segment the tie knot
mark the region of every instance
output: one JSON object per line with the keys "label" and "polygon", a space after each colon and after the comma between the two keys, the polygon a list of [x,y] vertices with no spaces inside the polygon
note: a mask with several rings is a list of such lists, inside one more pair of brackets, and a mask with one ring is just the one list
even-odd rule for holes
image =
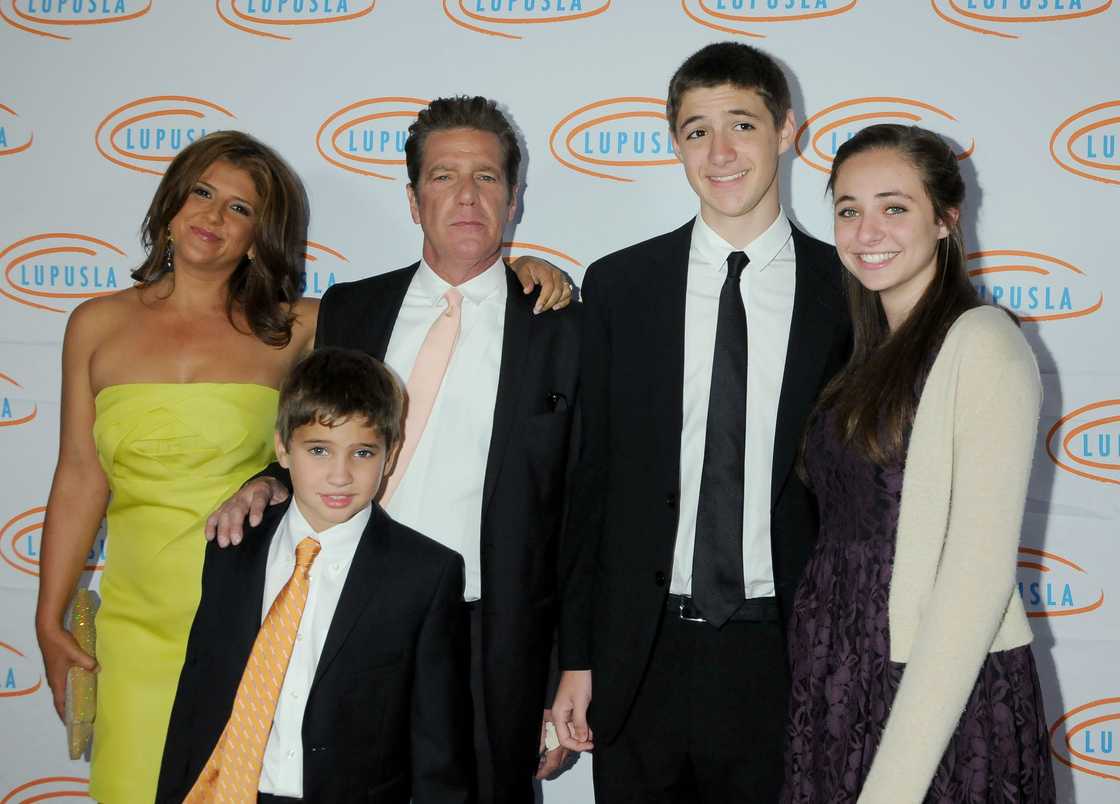
{"label": "tie knot", "polygon": [[463,297],[461,292],[457,288],[451,287],[442,295],[447,303],[447,308],[444,314],[449,315],[453,314],[460,306]]}
{"label": "tie knot", "polygon": [[319,542],[311,537],[307,537],[300,541],[296,547],[296,567],[309,568],[322,547]]}
{"label": "tie knot", "polygon": [[749,264],[749,259],[745,253],[741,251],[732,251],[727,258],[728,276],[735,280],[739,279],[743,270]]}

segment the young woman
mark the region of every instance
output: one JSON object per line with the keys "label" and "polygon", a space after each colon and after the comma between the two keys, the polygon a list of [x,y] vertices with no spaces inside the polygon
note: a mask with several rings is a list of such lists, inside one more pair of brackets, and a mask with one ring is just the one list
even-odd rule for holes
{"label": "young woman", "polygon": [[837,152],[829,185],[834,198],[836,247],[846,268],[855,340],[851,363],[825,388],[806,435],[804,464],[820,505],[821,533],[797,594],[789,628],[792,684],[783,802],[886,804],[929,802],[1054,802],[1055,796],[1039,682],[1029,644],[1033,637],[1015,586],[1016,554],[1041,398],[1038,371],[1032,352],[1009,313],[982,303],[968,280],[959,217],[965,192],[956,157],[940,137],[916,127],[877,124],[860,132]]}

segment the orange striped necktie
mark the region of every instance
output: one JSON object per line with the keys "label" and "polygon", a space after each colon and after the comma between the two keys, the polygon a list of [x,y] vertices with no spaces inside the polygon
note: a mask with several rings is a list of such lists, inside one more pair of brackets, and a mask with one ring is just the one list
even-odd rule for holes
{"label": "orange striped necktie", "polygon": [[221,802],[225,804],[255,804],[265,749],[271,730],[276,707],[308,594],[310,568],[320,549],[319,542],[308,536],[297,545],[295,564],[291,577],[275,598],[259,630],[237,690],[229,720],[199,777],[184,800],[185,804],[204,804],[208,802]]}

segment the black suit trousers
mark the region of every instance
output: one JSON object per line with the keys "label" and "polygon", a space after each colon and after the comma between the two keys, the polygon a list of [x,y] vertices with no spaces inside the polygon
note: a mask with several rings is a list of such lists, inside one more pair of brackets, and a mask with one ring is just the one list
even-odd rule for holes
{"label": "black suit trousers", "polygon": [[728,622],[719,630],[709,624],[683,621],[670,610],[662,618],[649,665],[623,729],[615,741],[595,747],[593,768],[597,804],[772,804],[778,799],[783,773],[784,726],[789,685],[782,628],[778,622]]}

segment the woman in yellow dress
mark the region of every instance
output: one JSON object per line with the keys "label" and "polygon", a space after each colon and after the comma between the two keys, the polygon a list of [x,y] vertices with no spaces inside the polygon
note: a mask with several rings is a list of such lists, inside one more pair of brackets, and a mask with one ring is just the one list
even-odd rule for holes
{"label": "woman in yellow dress", "polygon": [[[36,630],[56,709],[62,717],[66,674],[70,666],[98,667],[98,691],[89,795],[108,804],[148,804],[154,797],[167,725],[192,620],[199,600],[205,517],[243,482],[271,461],[277,389],[290,367],[313,343],[318,302],[299,298],[309,207],[299,176],[273,151],[245,133],[226,131],[209,134],[182,151],[162,178],[141,231],[149,256],[134,273],[135,287],[81,304],[69,318],[63,345],[60,448],[44,525]],[[103,515],[108,521],[107,559],[100,586],[102,602],[97,618],[97,661],[82,651],[61,623]],[[540,265],[519,267],[523,284],[540,272],[546,306],[568,289],[557,272]]]}

